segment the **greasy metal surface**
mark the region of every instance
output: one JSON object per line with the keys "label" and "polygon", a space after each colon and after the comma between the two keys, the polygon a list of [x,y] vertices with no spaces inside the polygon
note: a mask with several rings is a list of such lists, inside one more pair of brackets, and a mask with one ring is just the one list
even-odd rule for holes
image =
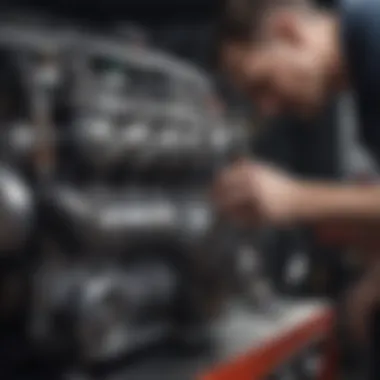
{"label": "greasy metal surface", "polygon": [[206,86],[211,84],[204,80],[204,74],[201,70],[161,52],[150,49],[142,49],[138,47],[129,46],[123,43],[116,43],[115,39],[98,36],[94,36],[87,38],[86,34],[73,30],[73,28],[61,28],[53,29],[49,26],[31,25],[26,26],[22,23],[12,22],[5,22],[0,19],[0,42],[6,46],[18,46],[23,48],[27,47],[38,50],[43,46],[47,49],[55,51],[65,49],[77,48],[86,54],[98,54],[99,52],[110,59],[115,59],[127,63],[141,65],[148,70],[161,70],[178,77],[196,81],[198,85]]}
{"label": "greasy metal surface", "polygon": [[216,321],[212,329],[213,344],[208,348],[194,354],[187,354],[181,353],[176,350],[161,350],[123,371],[114,375],[109,376],[106,380],[192,380],[203,371],[210,369],[218,363],[232,360],[240,355],[244,354],[267,341],[295,327],[317,313],[323,311],[326,306],[322,301],[285,301],[281,300],[275,304],[273,314],[257,313],[237,304],[231,305],[222,316],[219,321]]}

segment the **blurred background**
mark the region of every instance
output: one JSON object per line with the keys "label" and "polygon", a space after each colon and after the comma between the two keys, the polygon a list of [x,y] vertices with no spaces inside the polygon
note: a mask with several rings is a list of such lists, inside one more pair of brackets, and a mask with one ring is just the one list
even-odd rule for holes
{"label": "blurred background", "polygon": [[[69,379],[194,379],[219,363],[227,363],[326,310],[328,304],[339,304],[343,292],[361,267],[338,247],[329,243],[329,235],[310,228],[243,230],[216,218],[208,198],[209,186],[215,174],[238,156],[259,157],[304,177],[338,179],[376,177],[376,167],[356,139],[355,113],[349,94],[335,100],[320,116],[314,129],[287,118],[263,126],[255,115],[254,108],[224,83],[212,64],[214,21],[218,1],[131,0],[124,2],[114,0],[86,2],[3,1],[0,19],[0,117],[1,124],[0,209],[0,328],[0,373],[16,379],[46,378]],[[269,368],[262,379],[315,379],[320,368],[316,364],[323,352],[312,338],[277,367]]]}

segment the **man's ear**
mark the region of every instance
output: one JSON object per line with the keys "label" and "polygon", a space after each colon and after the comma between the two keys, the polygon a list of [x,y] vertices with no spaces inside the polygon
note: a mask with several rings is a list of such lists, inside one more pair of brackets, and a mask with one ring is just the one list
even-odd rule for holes
{"label": "man's ear", "polygon": [[278,39],[282,39],[292,43],[299,43],[302,38],[300,20],[297,13],[293,11],[289,10],[277,10],[268,16],[266,24],[267,28],[267,35],[274,37]]}

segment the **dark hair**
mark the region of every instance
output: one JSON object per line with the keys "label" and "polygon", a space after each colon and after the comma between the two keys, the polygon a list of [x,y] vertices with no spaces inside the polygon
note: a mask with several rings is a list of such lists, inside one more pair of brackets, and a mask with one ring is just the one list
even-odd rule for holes
{"label": "dark hair", "polygon": [[219,15],[217,23],[215,51],[215,61],[219,61],[221,49],[224,43],[231,42],[248,43],[253,39],[262,20],[266,15],[268,11],[278,7],[287,7],[304,6],[309,4],[309,0],[224,0],[219,11]]}

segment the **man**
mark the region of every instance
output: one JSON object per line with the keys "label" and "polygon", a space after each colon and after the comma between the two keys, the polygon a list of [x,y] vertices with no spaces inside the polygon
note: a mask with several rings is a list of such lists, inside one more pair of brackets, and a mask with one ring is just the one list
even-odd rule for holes
{"label": "man", "polygon": [[[380,123],[380,78],[376,75],[380,64],[380,3],[376,0],[343,0],[339,14],[318,10],[305,0],[230,0],[221,23],[219,54],[221,66],[232,81],[251,98],[256,107],[265,115],[272,116],[285,112],[290,112],[309,118],[319,111],[330,98],[340,91],[350,88],[354,91],[357,99],[361,121],[361,136],[374,155],[380,159],[380,126],[376,125],[377,117]],[[223,211],[242,221],[260,221],[283,225],[301,222],[313,222],[337,219],[359,222],[380,221],[380,186],[368,186],[310,182],[292,178],[272,168],[255,163],[240,162],[225,172],[216,183],[215,192],[216,201]]]}
{"label": "man", "polygon": [[[304,118],[312,117],[333,97],[340,92],[349,89],[355,93],[360,119],[360,136],[375,158],[380,161],[380,78],[377,74],[380,69],[380,2],[376,0],[343,0],[336,12],[319,9],[307,0],[231,0],[226,3],[221,16],[218,49],[218,56],[222,70],[240,90],[250,97],[256,108],[265,116],[276,116],[282,113],[292,113]],[[285,226],[300,223],[326,223],[334,221],[342,221],[356,227],[380,222],[380,185],[345,184],[302,180],[288,175],[261,163],[241,161],[224,170],[216,181],[214,191],[215,200],[221,211],[237,221],[253,224],[262,223]],[[373,278],[378,276],[369,276],[368,281],[376,287]],[[372,288],[366,285],[362,289]],[[371,293],[371,300],[375,298]]]}

